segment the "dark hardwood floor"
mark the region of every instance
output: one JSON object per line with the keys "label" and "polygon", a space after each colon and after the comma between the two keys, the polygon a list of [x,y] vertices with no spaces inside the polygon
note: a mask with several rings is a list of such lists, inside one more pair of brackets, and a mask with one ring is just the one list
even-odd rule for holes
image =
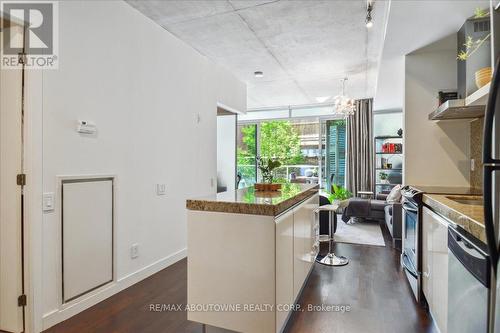
{"label": "dark hardwood floor", "polygon": [[[315,265],[299,300],[302,308],[306,308],[310,304],[323,304],[348,305],[352,308],[350,312],[297,312],[291,317],[285,332],[383,332],[388,333],[435,332],[431,317],[425,310],[416,304],[411,290],[399,263],[400,257],[399,252],[392,248],[390,235],[385,225],[381,225],[385,241],[386,247],[371,246],[335,243],[334,251],[338,255],[346,256],[350,261],[347,266],[334,268],[318,264]],[[327,246],[322,246],[321,254],[327,252]]]}
{"label": "dark hardwood floor", "polygon": [[[383,225],[382,229],[387,247],[382,247],[346,244],[339,243],[335,244],[335,253],[349,257],[350,262],[347,266],[334,268],[316,264],[302,293],[299,302],[305,311],[295,312],[290,319],[285,331],[289,333],[376,332],[406,332],[434,332],[432,321],[426,311],[416,305],[403,273],[399,266],[399,254],[391,247],[388,232]],[[79,332],[107,333],[114,332],[146,333],[151,332],[191,332],[202,333],[201,324],[188,322],[186,312],[153,312],[149,310],[150,304],[160,303],[169,304],[186,304],[187,265],[185,259],[177,263],[83,312],[51,328],[44,332],[51,333],[62,332],[66,333]],[[350,305],[350,312],[307,312],[308,304],[317,305]],[[327,246],[322,246],[321,253],[327,252]]]}

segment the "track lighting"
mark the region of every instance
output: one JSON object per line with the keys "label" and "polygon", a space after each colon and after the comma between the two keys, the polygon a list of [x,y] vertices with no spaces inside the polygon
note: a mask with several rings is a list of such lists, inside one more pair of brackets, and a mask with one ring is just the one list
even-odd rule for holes
{"label": "track lighting", "polygon": [[367,7],[367,13],[365,21],[367,29],[373,27],[373,21],[372,16],[373,4],[369,1],[368,0]]}

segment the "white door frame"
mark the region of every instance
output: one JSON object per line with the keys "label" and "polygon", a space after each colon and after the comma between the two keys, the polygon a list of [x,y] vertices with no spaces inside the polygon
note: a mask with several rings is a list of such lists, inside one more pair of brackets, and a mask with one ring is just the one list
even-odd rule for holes
{"label": "white door frame", "polygon": [[[43,177],[43,100],[42,91],[43,69],[24,69],[24,172],[26,176],[26,186],[24,186],[24,275],[25,293],[27,297],[27,305],[25,309],[25,333],[42,333],[43,304],[42,283],[42,230],[43,214],[42,207]],[[24,25],[24,22],[16,21],[17,25]],[[4,13],[0,12],[0,16],[3,20]]]}
{"label": "white door frame", "polygon": [[[2,184],[2,206],[1,237],[0,244],[2,248],[1,259],[1,279],[2,287],[0,291],[1,302],[0,307],[3,307],[1,322],[1,329],[16,332],[23,331],[25,308],[18,306],[19,297],[24,291],[23,271],[24,267],[23,246],[23,233],[22,226],[23,220],[22,209],[23,186],[16,185],[16,177],[23,172],[23,139],[22,100],[23,72],[21,68],[9,69],[2,69],[0,75],[2,83],[2,104],[1,118],[2,148]],[[0,24],[7,27],[3,33],[11,34],[11,31],[22,34],[23,26],[2,18]]]}
{"label": "white door frame", "polygon": [[43,184],[43,107],[42,89],[43,69],[25,70],[25,163],[24,167],[27,179],[24,195],[25,237],[25,291],[28,298],[25,317],[27,333],[37,333],[42,331],[43,305],[42,280],[42,234],[43,212],[42,206]]}

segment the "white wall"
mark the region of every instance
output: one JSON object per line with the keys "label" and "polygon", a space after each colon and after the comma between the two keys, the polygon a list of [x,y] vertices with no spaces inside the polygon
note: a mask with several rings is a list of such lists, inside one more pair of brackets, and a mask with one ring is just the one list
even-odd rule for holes
{"label": "white wall", "polygon": [[457,85],[456,76],[456,35],[452,35],[429,46],[408,54],[405,63],[405,106],[404,110],[405,124],[404,132],[405,158],[404,183],[409,184],[420,185],[469,186],[469,164],[468,160],[469,152],[469,125],[467,121],[442,121],[438,122],[428,120],[428,114],[438,106],[437,92],[446,89],[456,89]]}
{"label": "white wall", "polygon": [[[42,273],[44,328],[48,327],[111,294],[183,257],[186,249],[186,198],[215,192],[215,180],[217,171],[216,118],[217,102],[242,112],[246,111],[246,86],[229,73],[214,64],[122,1],[59,2],[59,27],[60,61],[58,70],[47,70],[43,74],[43,192],[56,192],[56,175],[116,174],[115,231],[116,285],[96,291],[90,299],[73,302],[74,306],[61,306],[61,237],[59,207],[53,212],[45,214],[43,220],[43,234]],[[86,137],[75,132],[77,119],[94,121],[99,129],[96,136]],[[134,260],[130,259],[130,245],[138,242],[140,257]],[[156,196],[155,183],[166,183],[166,196]]]}
{"label": "white wall", "polygon": [[217,182],[219,186],[223,186],[230,190],[235,188],[236,166],[236,115],[222,115],[217,117]]}
{"label": "white wall", "polygon": [[391,57],[387,57],[382,59],[379,66],[379,71],[377,79],[377,84],[373,107],[374,111],[385,110],[402,109],[404,98],[405,61],[404,56],[395,56]]}
{"label": "white wall", "polygon": [[400,128],[403,128],[403,114],[401,109],[401,112],[379,113],[374,113],[373,118],[373,128],[374,136],[398,135],[397,133]]}

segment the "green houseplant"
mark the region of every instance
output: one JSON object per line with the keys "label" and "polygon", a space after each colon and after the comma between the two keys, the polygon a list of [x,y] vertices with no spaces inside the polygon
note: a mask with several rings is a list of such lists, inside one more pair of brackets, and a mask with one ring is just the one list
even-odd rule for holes
{"label": "green houseplant", "polygon": [[381,182],[381,183],[385,183],[384,184],[389,182],[388,179],[388,174],[384,172],[380,172],[379,175]]}
{"label": "green houseplant", "polygon": [[329,194],[328,198],[331,203],[335,202],[339,204],[339,208],[344,208],[348,205],[349,199],[350,198],[352,197],[352,193],[345,188],[341,186],[335,185],[337,184],[332,184],[332,189],[330,194]]}
{"label": "green houseplant", "polygon": [[269,158],[257,157],[257,166],[260,171],[262,177],[263,183],[256,183],[254,186],[257,191],[276,191],[281,189],[281,183],[273,183],[274,178],[273,174],[273,170],[281,166],[281,162],[274,158]]}
{"label": "green houseplant", "polygon": [[[465,62],[475,53],[479,50],[482,46],[491,36],[491,31],[489,33],[483,36],[476,39],[469,35],[466,35],[465,40],[462,46],[457,55],[457,59],[460,61]],[[475,82],[478,89],[489,83],[491,81],[492,73],[492,69],[490,65],[485,67],[475,69]],[[490,15],[489,11],[481,8],[476,8],[475,13],[472,19],[476,20],[480,20],[486,18]]]}
{"label": "green houseplant", "polygon": [[[488,33],[484,38],[480,38],[475,40],[470,36],[466,36],[466,42],[463,44],[464,48],[460,50],[457,56],[457,60],[465,61],[481,47],[485,41],[489,39],[492,33]],[[474,19],[478,19],[483,18],[489,16],[489,11],[481,8],[476,8],[475,13],[473,17]]]}
{"label": "green houseplant", "polygon": [[264,183],[268,183],[269,184],[273,183],[273,170],[280,167],[281,166],[281,162],[276,159],[270,158],[257,157],[257,165],[261,173],[262,177]]}

